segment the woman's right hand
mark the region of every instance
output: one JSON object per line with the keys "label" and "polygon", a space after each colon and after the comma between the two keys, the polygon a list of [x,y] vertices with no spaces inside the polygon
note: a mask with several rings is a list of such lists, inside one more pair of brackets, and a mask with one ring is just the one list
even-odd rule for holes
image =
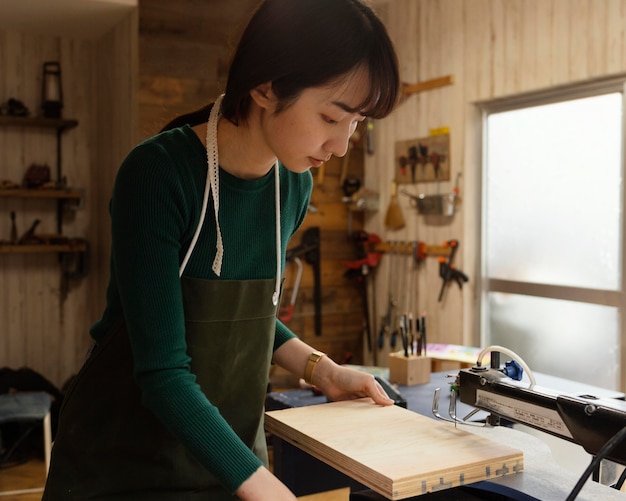
{"label": "woman's right hand", "polygon": [[264,467],[260,467],[256,472],[240,485],[235,494],[243,501],[295,501],[296,497],[280,480]]}

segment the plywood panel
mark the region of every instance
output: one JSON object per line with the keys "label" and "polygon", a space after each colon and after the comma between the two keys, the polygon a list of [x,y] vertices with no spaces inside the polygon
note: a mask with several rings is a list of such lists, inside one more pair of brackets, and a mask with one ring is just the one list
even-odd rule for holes
{"label": "plywood panel", "polygon": [[449,423],[438,422],[397,406],[374,406],[371,399],[362,399],[267,412],[265,422],[267,430],[353,478],[389,499],[402,499],[523,471],[523,456],[522,452],[467,432]]}

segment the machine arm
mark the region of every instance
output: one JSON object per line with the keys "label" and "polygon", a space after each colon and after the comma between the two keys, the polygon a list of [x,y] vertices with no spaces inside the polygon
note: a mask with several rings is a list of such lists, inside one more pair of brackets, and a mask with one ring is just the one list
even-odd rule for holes
{"label": "machine arm", "polygon": [[[512,422],[520,423],[580,445],[591,455],[596,455],[605,444],[626,426],[626,402],[622,400],[585,395],[566,394],[537,386],[525,387],[523,383],[515,381],[504,374],[499,369],[489,368],[477,365],[469,369],[462,369],[459,373],[457,385],[461,402],[489,412],[494,415]],[[626,446],[616,447],[607,455],[607,459],[626,465]]]}

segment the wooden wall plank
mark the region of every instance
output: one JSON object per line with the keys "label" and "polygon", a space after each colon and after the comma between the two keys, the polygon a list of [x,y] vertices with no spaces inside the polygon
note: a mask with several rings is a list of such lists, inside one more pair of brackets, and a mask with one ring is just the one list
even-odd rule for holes
{"label": "wooden wall plank", "polygon": [[520,85],[523,88],[536,84],[539,73],[538,62],[537,62],[539,50],[537,44],[537,11],[538,3],[542,3],[541,0],[526,0],[520,6],[519,16],[520,26],[520,50],[521,54],[520,67],[524,69],[520,71]]}
{"label": "wooden wall plank", "polygon": [[[520,11],[523,6],[523,0],[514,0],[504,3],[506,7],[504,11],[505,25],[504,31],[505,37],[503,41],[505,45],[505,55],[507,63],[506,70],[504,75],[505,81],[505,94],[513,94],[520,91],[522,78],[520,73],[523,71],[522,64],[522,50],[523,42],[521,39],[521,20]],[[466,50],[473,50],[471,44]],[[486,94],[483,98],[490,97]],[[466,95],[468,94],[466,89]]]}
{"label": "wooden wall plank", "polygon": [[[590,13],[589,9],[596,8],[589,5],[589,0],[569,0],[569,19],[570,33],[569,42],[570,46],[569,61],[569,81],[583,80],[589,73],[589,53],[588,49],[589,43],[589,37],[582,35],[588,33],[588,24]],[[597,53],[595,57],[601,57]]]}
{"label": "wooden wall plank", "polygon": [[593,33],[604,34],[601,36],[583,37],[587,39],[587,53],[583,55],[588,61],[588,72],[587,77],[601,76],[608,73],[608,53],[606,49],[607,40],[606,35],[606,30],[608,26],[608,2],[596,2],[588,1],[588,8],[587,33]]}
{"label": "wooden wall plank", "polygon": [[553,9],[551,46],[554,54],[551,69],[552,75],[551,84],[556,85],[566,82],[570,80],[570,61],[571,55],[570,38],[571,28],[569,20],[569,12],[571,4],[569,0],[552,0]]}
{"label": "wooden wall plank", "polygon": [[536,77],[539,85],[547,87],[552,84],[552,74],[551,69],[554,62],[553,56],[554,52],[551,42],[552,38],[553,18],[553,6],[552,2],[546,2],[538,1],[533,6],[535,9],[535,18],[536,26],[535,39]]}
{"label": "wooden wall plank", "polygon": [[606,0],[606,7],[607,11],[606,20],[606,43],[607,63],[606,73],[610,74],[621,71],[623,67],[623,62],[626,57],[626,34],[623,27],[626,23],[626,3],[622,0]]}
{"label": "wooden wall plank", "polygon": [[[105,305],[105,294],[109,278],[109,267],[111,238],[110,234],[109,203],[116,174],[123,159],[139,140],[138,125],[139,52],[138,45],[138,12],[133,12],[97,43],[96,52],[103,63],[94,69],[95,93],[100,97],[94,104],[94,116],[99,118],[92,123],[94,138],[98,154],[94,160],[91,175],[91,183],[94,188],[90,211],[95,216],[90,234],[92,258],[94,263],[93,278],[89,280],[90,309],[93,313],[92,323],[101,316]],[[116,55],[124,52],[126,58],[118,62]]]}

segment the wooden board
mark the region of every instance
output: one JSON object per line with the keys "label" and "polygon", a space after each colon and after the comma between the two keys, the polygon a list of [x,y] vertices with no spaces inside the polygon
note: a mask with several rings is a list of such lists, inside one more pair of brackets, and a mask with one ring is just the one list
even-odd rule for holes
{"label": "wooden board", "polygon": [[397,406],[385,407],[374,405],[370,398],[267,412],[265,422],[267,430],[356,480],[391,500],[402,499],[523,471],[523,456],[522,452],[467,432],[460,426],[455,428],[453,424],[434,420]]}

